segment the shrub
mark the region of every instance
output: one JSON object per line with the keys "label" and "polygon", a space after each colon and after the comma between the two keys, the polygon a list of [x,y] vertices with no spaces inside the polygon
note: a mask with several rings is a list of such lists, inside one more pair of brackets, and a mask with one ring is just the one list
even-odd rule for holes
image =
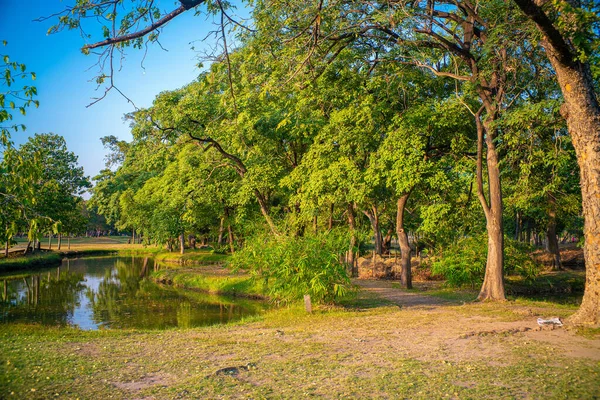
{"label": "shrub", "polygon": [[298,238],[287,236],[275,237],[262,235],[254,237],[246,241],[244,248],[233,255],[230,264],[235,268],[247,269],[255,279],[262,279],[268,296],[277,301],[288,302],[300,299],[304,295],[309,294],[313,302],[329,302],[346,294],[352,285],[344,267],[339,261],[340,249],[347,247],[347,240],[341,235],[330,232],[323,234]]}
{"label": "shrub", "polygon": [[[443,251],[439,258],[432,265],[432,275],[443,275],[449,285],[459,287],[469,285],[473,287],[482,284],[484,278],[487,255],[487,234],[460,239]],[[530,246],[505,237],[504,242],[504,250],[505,256],[504,271],[505,275],[519,275],[528,280],[535,278],[539,271],[539,267],[529,255],[532,250]]]}

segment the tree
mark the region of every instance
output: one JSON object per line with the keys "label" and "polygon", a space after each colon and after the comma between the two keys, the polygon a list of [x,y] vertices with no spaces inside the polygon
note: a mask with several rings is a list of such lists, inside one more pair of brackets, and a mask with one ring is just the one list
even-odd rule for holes
{"label": "tree", "polygon": [[[396,228],[401,253],[400,274],[402,284],[408,288],[412,288],[411,267],[411,250],[404,222],[406,209],[411,193],[430,189],[426,196],[433,200],[436,192],[448,191],[460,181],[456,172],[456,167],[466,151],[467,144],[474,139],[474,124],[463,105],[454,98],[446,98],[443,88],[436,94],[431,88],[436,84],[423,77],[423,81],[429,83],[422,86],[428,90],[401,114],[397,115],[380,149],[376,159],[384,165],[374,172],[384,177],[397,197]],[[440,208],[437,214],[443,214]]]}
{"label": "tree", "polygon": [[90,186],[89,180],[84,174],[83,168],[77,165],[77,156],[72,152],[68,151],[64,138],[58,135],[51,133],[47,134],[36,134],[19,148],[19,154],[24,159],[33,162],[38,161],[42,167],[39,178],[35,183],[33,188],[37,197],[37,201],[34,207],[35,214],[47,217],[46,223],[38,227],[45,231],[50,235],[55,234],[61,234],[73,228],[67,221],[76,221],[80,211],[78,204],[81,200],[79,196]]}
{"label": "tree", "polygon": [[[18,110],[23,116],[31,105],[38,106],[39,102],[33,98],[37,95],[36,87],[28,85],[15,89],[15,85],[17,81],[37,78],[34,72],[26,72],[26,66],[10,59],[9,55],[0,53],[0,72],[2,77],[0,81],[0,149],[2,149],[2,155],[0,163],[0,242],[5,243],[5,256],[8,256],[9,247],[13,237],[19,230],[22,224],[29,222],[30,228],[35,226],[42,221],[33,210],[36,194],[33,189],[34,182],[38,179],[40,171],[39,157],[35,156],[29,159],[23,159],[13,146],[11,139],[11,133],[25,130],[25,124],[11,124],[13,110]],[[7,41],[2,41],[2,46],[7,46]]]}
{"label": "tree", "polygon": [[598,30],[600,5],[593,1],[572,2],[568,1],[542,2],[531,0],[513,0],[537,28],[535,37],[541,39],[540,44],[546,51],[547,56],[554,69],[564,100],[564,105],[561,112],[566,121],[577,156],[580,172],[584,221],[586,276],[586,286],[582,303],[577,313],[570,318],[571,323],[597,324],[600,320],[600,204],[598,200],[600,193],[600,171],[597,167],[600,163],[600,109],[591,65],[598,66]]}

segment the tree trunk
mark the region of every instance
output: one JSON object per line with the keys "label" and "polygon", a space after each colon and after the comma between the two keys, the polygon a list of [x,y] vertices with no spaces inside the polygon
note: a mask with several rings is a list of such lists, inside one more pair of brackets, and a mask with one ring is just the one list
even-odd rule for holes
{"label": "tree trunk", "polygon": [[363,211],[363,212],[368,218],[371,224],[374,235],[374,248],[377,255],[382,255],[382,237],[379,225],[379,218],[378,211],[376,206],[372,206],[371,210]]}
{"label": "tree trunk", "polygon": [[180,245],[180,254],[184,255],[185,245],[185,241],[184,232],[182,232],[179,237]]}
{"label": "tree trunk", "polygon": [[61,238],[62,240],[61,234],[58,234],[58,241],[57,250],[61,250]]}
{"label": "tree trunk", "polygon": [[351,238],[350,237],[349,254],[349,263],[352,277],[358,276],[358,271],[355,265],[355,248],[357,244],[356,229],[356,224],[354,208],[352,204],[348,204],[347,210],[348,220]]}
{"label": "tree trunk", "polygon": [[228,239],[230,248],[230,252],[233,254],[235,249],[234,246],[234,237],[233,232],[231,226],[232,225],[228,222],[227,226],[228,234]]}
{"label": "tree trunk", "polygon": [[135,229],[132,229],[132,239],[131,243],[134,244],[135,244]]}
{"label": "tree trunk", "polygon": [[583,300],[578,312],[569,319],[573,324],[598,324],[600,320],[600,171],[600,108],[594,96],[590,70],[581,65],[577,68],[569,69],[559,65],[549,57],[556,71],[558,80],[565,98],[565,103],[561,111],[567,120],[567,124],[577,156],[578,163],[580,170],[580,183],[582,194],[582,204],[584,219],[584,236],[585,240],[584,253],[586,269],[586,284]]}
{"label": "tree trunk", "polygon": [[269,214],[269,208],[266,200],[262,194],[256,189],[254,189],[254,192],[260,207],[261,212],[271,231],[273,235],[278,236],[280,235],[278,231]]}
{"label": "tree trunk", "polygon": [[313,218],[313,228],[315,236],[317,233],[318,235],[318,217],[316,214]]}
{"label": "tree trunk", "polygon": [[332,230],[333,226],[334,205],[334,204],[335,203],[331,203],[330,208],[330,210],[328,222],[328,230]]}
{"label": "tree trunk", "polygon": [[547,251],[553,255],[553,270],[562,270],[558,240],[556,232],[556,199],[552,194],[548,194],[549,209],[548,212],[547,239]]}
{"label": "tree trunk", "polygon": [[220,247],[221,246],[223,245],[224,233],[224,217],[221,217],[220,219],[220,223],[218,237],[217,243]]}
{"label": "tree trunk", "polygon": [[521,232],[521,212],[519,211],[516,212],[515,221],[515,229],[514,240],[516,241],[520,240]]}
{"label": "tree trunk", "polygon": [[9,239],[6,240],[5,249],[5,258],[8,258],[9,254]]}
{"label": "tree trunk", "polygon": [[70,250],[70,236],[69,234],[67,239],[68,243],[68,250]]}
{"label": "tree trunk", "polygon": [[[577,55],[571,51],[571,47],[541,8],[531,0],[514,0],[521,9],[537,26],[543,35],[542,45],[545,49],[549,60],[553,67],[564,98],[564,104],[561,108],[561,113],[566,120],[576,154],[580,172],[580,183],[582,194],[582,204],[584,219],[584,232],[585,242],[584,253],[586,268],[586,285],[582,303],[578,311],[569,318],[569,322],[575,324],[598,324],[600,319],[600,167],[600,108],[594,89],[594,84],[589,64],[580,62]],[[572,16],[560,14],[565,21]]]}
{"label": "tree trunk", "polygon": [[51,250],[52,246],[52,234],[49,234],[49,239],[48,237],[49,241],[48,250]]}
{"label": "tree trunk", "polygon": [[410,191],[400,197],[397,202],[397,211],[396,228],[401,255],[400,268],[400,276],[402,285],[408,289],[412,289],[411,259],[411,249],[409,243],[408,236],[404,228],[404,213],[407,201],[410,195]]}
{"label": "tree trunk", "polygon": [[[505,300],[505,295],[503,273],[504,251],[503,240],[502,207],[502,197],[498,156],[494,142],[493,131],[489,128],[492,122],[489,118],[482,124],[480,114],[483,108],[476,114],[476,120],[478,139],[477,176],[478,196],[485,214],[488,239],[488,249],[484,281],[477,300]],[[488,187],[489,205],[483,190],[483,152],[484,132],[487,151],[486,165],[487,164]]]}

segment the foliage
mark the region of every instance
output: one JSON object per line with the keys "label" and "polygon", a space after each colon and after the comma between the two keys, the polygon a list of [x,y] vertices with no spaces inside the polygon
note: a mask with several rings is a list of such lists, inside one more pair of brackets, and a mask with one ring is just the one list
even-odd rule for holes
{"label": "foliage", "polygon": [[[0,147],[6,147],[11,145],[11,132],[25,131],[25,125],[19,124],[5,125],[13,119],[13,111],[17,110],[20,114],[25,115],[28,107],[32,106],[39,107],[39,101],[33,99],[37,94],[37,90],[35,86],[26,85],[15,89],[16,81],[26,80],[30,79],[35,80],[37,75],[33,72],[27,72],[26,65],[10,59],[9,55],[0,52]],[[7,46],[7,41],[2,41],[1,46]]]}
{"label": "foliage", "polygon": [[313,302],[329,302],[346,294],[351,288],[349,279],[344,266],[339,262],[340,250],[346,247],[344,236],[335,231],[322,234],[297,238],[289,236],[255,236],[247,241],[244,249],[234,254],[230,263],[235,268],[248,269],[255,279],[264,281],[268,296],[275,300],[286,302],[298,300],[304,295],[310,295]]}
{"label": "foliage", "polygon": [[79,196],[91,185],[88,179],[84,174],[83,167],[78,165],[78,157],[72,152],[68,150],[66,142],[62,136],[52,133],[36,134],[20,147],[18,151],[20,156],[31,163],[39,163],[39,177],[34,183],[32,189],[37,197],[33,210],[36,216],[41,216],[46,219],[42,223],[37,223],[37,231],[33,236],[37,236],[41,233],[61,234],[66,233],[80,232],[85,224],[82,217],[82,200]]}
{"label": "foliage", "polygon": [[[333,256],[343,248],[369,246],[374,236],[377,250],[381,252],[384,232],[407,232],[415,247],[444,248],[444,257],[435,265],[457,284],[480,282],[486,253],[485,241],[477,235],[493,223],[507,228],[515,220],[515,237],[533,220],[536,237],[577,230],[580,214],[575,155],[559,114],[560,92],[538,34],[514,1],[401,1],[376,4],[360,1],[336,2],[252,1],[254,31],[232,22],[229,2],[183,2],[168,18],[193,8],[196,14],[221,15],[221,30],[217,33],[223,52],[197,80],[182,88],[161,93],[150,107],[126,116],[132,123],[133,142],[127,143],[109,135],[101,141],[110,151],[106,169],[97,178],[91,205],[117,228],[139,232],[147,242],[173,245],[181,234],[218,237],[219,250],[225,249],[223,237],[228,235],[230,252],[247,241],[247,248],[233,258],[241,265],[257,264],[249,268],[268,282],[275,296],[288,301],[312,290],[317,298],[328,300],[336,296],[331,284],[340,278]],[[156,41],[167,15],[146,0],[123,3],[79,0],[60,17],[52,32],[63,28],[87,30],[82,24],[100,22],[103,38],[91,36],[85,52],[104,46],[99,65],[128,47]],[[560,17],[559,32],[569,38],[583,61],[596,59],[598,19],[590,2],[574,8],[561,0],[543,4],[552,19]],[[522,249],[507,240],[505,272],[531,276],[534,272]],[[317,250],[321,235],[308,235],[348,223],[351,242]],[[112,70],[98,76],[97,84],[112,82]],[[225,44],[227,33],[235,33],[235,51]],[[316,263],[330,266],[322,279],[314,268]],[[274,237],[255,236],[266,224]],[[397,218],[397,204],[405,204],[406,218]],[[481,148],[477,147],[476,127],[481,128]],[[573,15],[573,24],[564,24]]]}
{"label": "foliage", "polygon": [[[432,274],[444,277],[449,285],[459,287],[469,285],[473,287],[482,283],[485,271],[487,254],[487,238],[484,234],[460,239],[447,248],[442,250],[440,255],[432,264]],[[506,275],[519,275],[528,280],[535,278],[539,271],[539,267],[529,255],[531,248],[527,245],[505,237],[505,266],[504,271]]]}

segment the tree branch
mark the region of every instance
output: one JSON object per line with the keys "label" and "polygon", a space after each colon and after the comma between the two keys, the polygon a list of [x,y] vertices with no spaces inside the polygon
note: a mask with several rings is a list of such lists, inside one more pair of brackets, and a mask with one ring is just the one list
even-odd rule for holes
{"label": "tree branch", "polygon": [[531,0],[515,0],[515,2],[525,15],[535,22],[554,51],[555,55],[560,63],[566,66],[572,66],[574,63],[573,55],[570,46],[560,32],[555,27],[552,22],[540,6],[535,3]]}
{"label": "tree branch", "polygon": [[167,14],[157,21],[142,30],[125,35],[106,39],[106,40],[86,45],[82,48],[88,50],[111,45],[132,40],[138,38],[142,37],[164,25],[171,20],[182,13],[203,3],[206,0],[194,0],[187,2],[181,2],[182,4],[180,7]]}

